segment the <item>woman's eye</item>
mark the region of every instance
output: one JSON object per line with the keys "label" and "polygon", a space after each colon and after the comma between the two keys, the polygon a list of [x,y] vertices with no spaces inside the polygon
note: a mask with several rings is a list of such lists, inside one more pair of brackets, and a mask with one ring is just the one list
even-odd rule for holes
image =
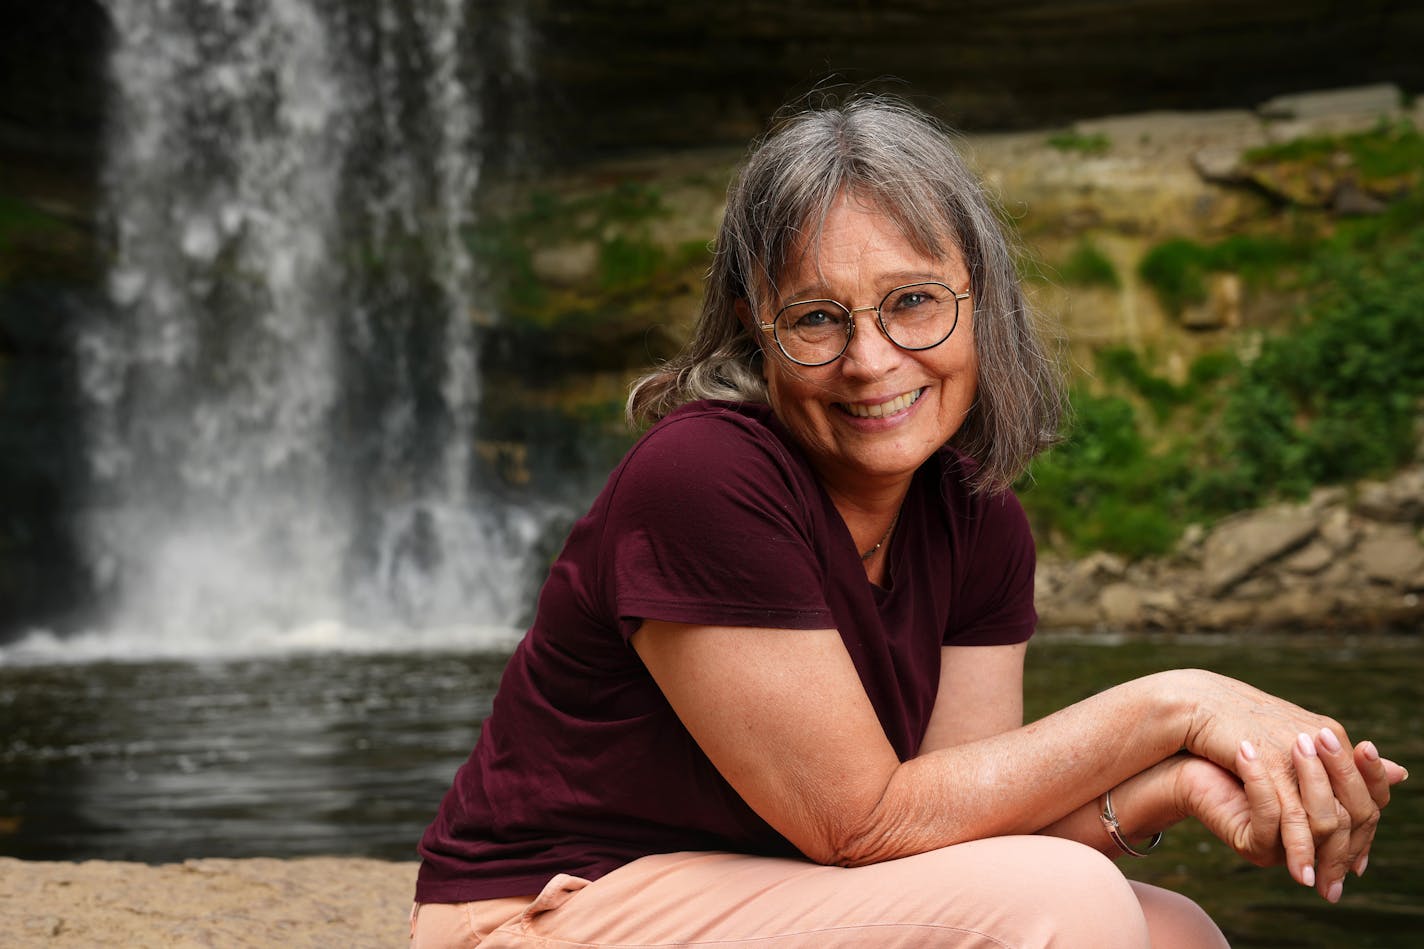
{"label": "woman's eye", "polygon": [[832,312],[824,309],[819,309],[802,314],[796,319],[795,324],[798,328],[820,328],[840,323],[842,319]]}
{"label": "woman's eye", "polygon": [[926,303],[933,302],[929,293],[922,291],[914,291],[902,295],[895,302],[894,309],[905,309],[917,307]]}

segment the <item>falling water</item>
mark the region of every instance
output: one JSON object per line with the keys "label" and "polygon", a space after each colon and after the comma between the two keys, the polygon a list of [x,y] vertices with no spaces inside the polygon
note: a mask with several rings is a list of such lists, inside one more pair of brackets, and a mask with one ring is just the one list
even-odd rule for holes
{"label": "falling water", "polygon": [[105,0],[113,27],[111,116],[105,180],[115,251],[109,279],[110,309],[82,330],[79,349],[94,494],[85,526],[91,569],[109,607],[105,636],[156,654],[259,649],[285,644],[345,646],[449,637],[452,629],[505,628],[519,615],[528,551],[541,525],[536,513],[485,503],[471,477],[479,390],[472,310],[475,268],[464,243],[479,173],[481,77],[470,40],[472,3],[443,0]]}

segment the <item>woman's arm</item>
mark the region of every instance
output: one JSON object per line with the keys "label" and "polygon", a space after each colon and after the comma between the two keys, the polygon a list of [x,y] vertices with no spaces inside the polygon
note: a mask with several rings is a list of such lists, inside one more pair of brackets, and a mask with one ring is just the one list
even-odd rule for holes
{"label": "woman's arm", "polygon": [[918,753],[923,754],[1018,728],[1023,725],[1023,669],[1028,643],[995,646],[941,646],[940,677],[933,710]]}
{"label": "woman's arm", "polygon": [[[1128,841],[1143,841],[1189,817],[1195,817],[1237,851],[1279,853],[1279,815],[1261,769],[1251,760],[1238,758],[1237,772],[1252,778],[1263,799],[1253,811],[1241,781],[1232,773],[1204,759],[1178,754],[1138,774],[1112,789],[1122,832]],[[939,688],[921,754],[1012,730],[1022,725],[1023,664],[1027,643],[1005,646],[943,647]],[[1038,832],[1084,843],[1115,859],[1125,853],[1108,835],[1101,820],[1101,799],[1097,796]]]}
{"label": "woman's arm", "polygon": [[[1262,747],[1263,786],[1290,790],[1295,779],[1290,749],[1296,733],[1339,725],[1226,678],[1195,670],[1161,673],[1114,687],[1030,725],[933,750],[901,764],[889,744],[835,630],[793,630],[686,626],[648,621],[633,638],[632,643],[695,740],[747,803],[812,859],[825,863],[852,865],[876,862],[975,838],[1038,831],[1185,748],[1228,768],[1234,764],[1240,739],[1248,736]],[[1283,820],[1288,860],[1298,880],[1317,859],[1309,822],[1291,830]],[[1340,876],[1361,851],[1357,848],[1321,871]],[[1292,807],[1304,811],[1298,792]]]}

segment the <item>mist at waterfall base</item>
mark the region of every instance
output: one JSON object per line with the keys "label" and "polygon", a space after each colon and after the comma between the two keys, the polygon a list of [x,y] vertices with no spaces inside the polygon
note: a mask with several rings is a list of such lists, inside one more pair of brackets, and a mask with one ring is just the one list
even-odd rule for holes
{"label": "mist at waterfall base", "polygon": [[92,313],[76,339],[90,492],[78,523],[99,603],[89,630],[62,638],[40,631],[5,649],[0,660],[262,655],[292,651],[477,647],[507,642],[528,605],[534,543],[561,509],[527,499],[516,503],[483,485],[475,449],[479,404],[477,368],[479,264],[465,246],[483,148],[480,99],[487,80],[473,31],[500,28],[517,45],[517,17],[473,23],[475,5],[456,0],[386,0],[353,6],[337,0],[183,3],[105,0],[113,31],[105,173],[106,223],[112,242],[108,308]]}

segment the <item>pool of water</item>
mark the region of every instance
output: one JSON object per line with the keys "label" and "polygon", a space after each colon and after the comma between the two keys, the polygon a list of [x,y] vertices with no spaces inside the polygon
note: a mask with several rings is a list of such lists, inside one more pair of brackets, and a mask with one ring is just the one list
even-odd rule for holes
{"label": "pool of water", "polygon": [[[34,859],[113,859],[165,862],[189,858],[340,854],[411,860],[417,839],[478,733],[507,655],[499,653],[327,654],[206,662],[172,661],[0,665],[0,855]],[[1132,876],[1187,892],[1210,910],[1237,946],[1400,947],[1424,945],[1424,649],[1421,637],[1072,638],[1041,636],[1030,651],[1026,685],[1027,714],[1032,719],[1129,677],[1190,665],[1236,676],[1341,719],[1356,740],[1369,737],[1415,773],[1387,810],[1365,878],[1348,882],[1343,903],[1333,907],[1291,881],[1283,870],[1248,866],[1193,823],[1174,828],[1152,858],[1123,865]]]}

